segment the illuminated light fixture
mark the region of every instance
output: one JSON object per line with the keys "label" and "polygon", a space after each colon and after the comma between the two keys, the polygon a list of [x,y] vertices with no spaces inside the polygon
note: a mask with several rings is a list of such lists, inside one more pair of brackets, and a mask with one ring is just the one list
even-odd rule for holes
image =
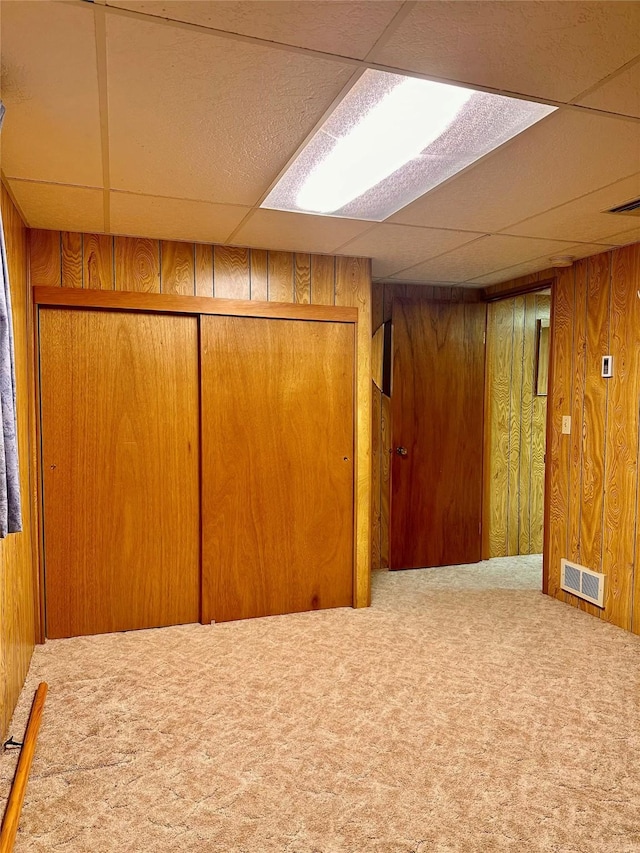
{"label": "illuminated light fixture", "polygon": [[431,81],[367,69],[290,166],[262,204],[263,208],[381,221],[554,111],[555,107]]}

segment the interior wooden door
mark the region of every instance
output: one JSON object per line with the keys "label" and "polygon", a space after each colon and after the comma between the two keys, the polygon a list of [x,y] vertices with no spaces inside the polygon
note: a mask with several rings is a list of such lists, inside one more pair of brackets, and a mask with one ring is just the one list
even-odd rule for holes
{"label": "interior wooden door", "polygon": [[201,317],[202,493],[203,529],[203,621],[222,621],[349,605],[353,597],[354,325],[345,323],[218,316]]}
{"label": "interior wooden door", "polygon": [[390,534],[390,568],[395,569],[449,565],[475,562],[481,559],[481,525],[483,430],[485,305],[475,303],[442,303],[397,299],[393,303],[393,371],[391,402],[392,440]]}
{"label": "interior wooden door", "polygon": [[39,316],[46,612],[47,637],[54,638],[194,622],[199,620],[199,411],[197,318],[162,314],[47,308]]}

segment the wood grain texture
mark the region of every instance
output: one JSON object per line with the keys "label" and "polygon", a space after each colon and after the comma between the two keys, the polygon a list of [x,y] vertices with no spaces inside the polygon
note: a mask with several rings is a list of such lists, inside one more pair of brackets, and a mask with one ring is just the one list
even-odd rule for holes
{"label": "wood grain texture", "polygon": [[321,255],[311,255],[311,284],[312,302],[316,304],[335,305],[335,259],[333,256]]}
{"label": "wood grain texture", "polygon": [[392,569],[469,563],[479,561],[481,554],[482,465],[484,389],[484,338],[486,310],[484,304],[460,303],[431,303],[397,299],[393,303],[393,374],[392,413],[393,447],[404,446],[408,452],[406,456],[392,454],[390,564]]}
{"label": "wood grain texture", "polygon": [[195,256],[194,245],[190,243],[171,241],[161,241],[160,247],[161,255],[161,292],[166,294],[183,295],[195,295]]}
{"label": "wood grain texture", "polygon": [[531,516],[533,455],[533,412],[536,380],[537,340],[536,294],[527,294],[524,298],[521,394],[520,415],[520,450],[518,488],[519,493],[518,510],[518,554],[526,554],[535,553],[531,550],[532,522]]}
{"label": "wood grain texture", "polygon": [[99,234],[84,234],[83,239],[83,270],[84,288],[90,289],[114,290],[114,285],[113,277],[114,273],[113,264],[113,236]]}
{"label": "wood grain texture", "polygon": [[371,589],[370,585],[371,465],[371,263],[369,259],[336,257],[335,306],[357,307],[358,311],[358,322],[356,348],[356,508],[355,516],[356,536],[355,548],[356,582],[354,593],[355,607],[364,607],[370,604]]}
{"label": "wood grain texture", "polygon": [[389,535],[390,513],[391,475],[391,424],[390,397],[383,394],[381,400],[381,439],[380,510],[381,515],[380,522],[381,531],[380,536],[381,568],[389,569]]}
{"label": "wood grain texture", "polygon": [[197,621],[199,614],[199,552],[198,361],[197,318],[154,314],[134,314],[47,308],[39,310],[47,625],[47,636],[53,638],[117,631]]}
{"label": "wood grain texture", "polygon": [[[23,530],[0,541],[0,741],[4,739],[16,703],[26,676],[38,631],[37,617],[38,607],[37,537],[34,525],[31,480],[34,445],[32,366],[31,336],[28,332],[30,309],[28,297],[28,251],[27,230],[6,189],[2,184],[0,201],[3,221],[12,304],[15,360],[17,427]],[[36,248],[49,247],[56,242],[42,237],[42,231],[36,234]],[[57,238],[57,254],[58,286],[60,281],[60,236],[55,232]],[[44,278],[52,271],[43,260],[40,271]],[[47,251],[45,256],[51,260],[51,254]]]}
{"label": "wood grain texture", "polygon": [[[584,402],[586,372],[587,342],[587,317],[588,307],[587,294],[588,272],[588,259],[577,263],[574,267],[574,275],[573,352],[571,409],[572,429],[569,441],[570,447],[567,558],[580,562],[582,558],[581,549],[582,470],[583,466]],[[585,601],[576,602],[580,608],[591,607]]]}
{"label": "wood grain texture", "polygon": [[[529,554],[543,553],[544,529],[545,475],[546,438],[547,416],[547,396],[541,396],[534,393],[532,403],[529,509],[529,525],[530,537]],[[537,293],[535,297],[535,319],[550,322],[550,296]],[[547,360],[549,356],[549,336],[547,336]]]}
{"label": "wood grain texture", "polygon": [[309,304],[311,301],[311,255],[302,253],[296,253],[294,257],[294,302],[301,304]]}
{"label": "wood grain texture", "polygon": [[283,302],[294,302],[294,258],[292,254],[288,252],[274,251],[269,251],[268,256],[268,297],[269,301]]}
{"label": "wood grain texture", "polygon": [[[348,605],[353,600],[353,569],[354,331],[351,325],[223,317],[201,318],[202,380],[203,621],[220,621]],[[242,532],[230,537],[229,530]]]}
{"label": "wood grain texture", "polygon": [[36,691],[28,721],[23,744],[6,806],[5,812],[0,830],[0,853],[12,853],[18,829],[23,804],[27,788],[31,767],[37,743],[48,687],[47,682],[41,682]]}
{"label": "wood grain texture", "polygon": [[385,284],[378,282],[374,282],[372,285],[372,335],[384,323],[384,292]]}
{"label": "wood grain texture", "polygon": [[372,478],[371,482],[372,498],[371,541],[371,567],[373,571],[381,568],[381,466],[382,392],[373,381],[372,386]]}
{"label": "wood grain texture", "polygon": [[206,244],[195,244],[195,296],[212,297],[214,292],[213,267],[213,246]]}
{"label": "wood grain texture", "polygon": [[640,381],[640,300],[636,283],[640,281],[640,244],[617,250],[610,254],[611,266],[610,316],[609,323],[609,353],[613,356],[614,374],[610,380],[602,380],[608,390],[605,443],[606,447],[606,461],[603,518],[603,554],[602,569],[606,577],[604,619],[628,630],[632,627],[634,565],[636,558],[636,533],[638,478],[638,456]]}
{"label": "wood grain texture", "polygon": [[551,375],[552,389],[547,436],[547,465],[548,503],[545,535],[547,551],[545,562],[547,574],[546,583],[550,595],[565,599],[565,595],[560,588],[560,561],[567,551],[568,534],[570,448],[569,436],[562,434],[562,417],[571,412],[572,388],[573,318],[575,310],[575,273],[573,268],[559,270],[554,288],[551,353]]}
{"label": "wood grain texture", "polygon": [[536,365],[538,354],[538,319],[549,320],[549,296],[538,293],[491,301],[488,306],[486,377],[487,386],[485,451],[487,455],[485,479],[485,530],[483,548],[485,557],[541,553],[543,541],[544,489],[544,465],[546,422],[546,398],[536,395]]}
{"label": "wood grain texture", "polygon": [[491,435],[486,443],[489,449],[488,471],[489,489],[488,509],[485,513],[489,546],[488,557],[506,556],[508,548],[508,527],[510,431],[511,418],[510,411],[510,393],[513,340],[514,300],[502,300],[488,305],[487,322],[487,376],[489,417],[486,427]]}
{"label": "wood grain texture", "polygon": [[29,240],[30,252],[29,265],[31,281],[34,286],[61,287],[61,264],[62,260],[61,241],[61,235],[59,231],[54,231],[35,229],[29,229]]}
{"label": "wood grain texture", "polygon": [[81,233],[69,232],[62,232],[61,236],[62,258],[62,287],[83,288],[83,236]]}
{"label": "wood grain texture", "polygon": [[608,385],[601,378],[601,359],[609,350],[610,254],[601,254],[590,259],[587,287],[587,329],[586,370],[584,404],[581,513],[581,553],[583,564],[598,572],[602,569],[604,477],[605,473],[605,435]]}
{"label": "wood grain texture", "polygon": [[268,252],[265,250],[251,249],[250,270],[250,295],[252,300],[267,302],[268,300]]}
{"label": "wood grain texture", "polygon": [[214,250],[214,296],[219,298],[242,299],[247,301],[250,297],[250,277],[249,250],[238,247],[228,247],[215,245]]}
{"label": "wood grain texture", "polygon": [[508,473],[509,487],[507,507],[508,524],[507,531],[507,555],[517,555],[519,551],[519,525],[521,494],[520,479],[523,376],[523,361],[525,310],[524,296],[514,297],[514,315],[511,364]]}
{"label": "wood grain texture", "polygon": [[[114,238],[113,265],[119,290],[135,290],[135,294],[115,294],[124,298],[121,302],[95,301],[94,306],[122,310],[154,310],[184,313],[229,313],[235,315],[282,317],[283,313],[276,303],[267,303],[269,299],[286,297],[295,313],[286,316],[307,319],[353,322],[359,310],[365,326],[370,327],[371,319],[370,264],[364,259],[341,259],[338,272],[335,256],[313,254],[310,259],[310,306],[294,304],[294,256],[287,253],[271,253],[261,250],[195,244],[194,251],[196,262],[195,274],[197,295],[192,298],[162,294],[163,303],[152,305],[146,300],[156,294],[140,292],[146,290],[158,292],[160,288],[159,241],[128,238]],[[371,427],[370,410],[370,329],[358,331],[358,392],[361,401],[358,410],[359,446],[363,444],[368,450],[362,452],[357,464],[365,471],[359,478],[361,494],[368,488],[365,481],[370,475],[368,459]],[[370,508],[367,496],[367,510],[360,509],[359,526],[356,597],[361,604],[367,602],[369,593]],[[209,296],[209,252],[215,253],[217,265],[213,272],[215,297],[230,290],[242,294],[240,299],[228,300],[225,308],[204,305]],[[269,265],[283,271],[285,283],[282,292],[268,291]],[[58,286],[60,282],[60,235],[56,232],[43,232],[47,246],[55,248],[58,270]],[[354,304],[339,315],[321,313],[336,304],[336,289],[343,304]],[[52,269],[51,255],[37,249],[34,255],[42,268]],[[37,298],[48,304],[89,305],[76,301],[60,303],[42,290]],[[250,296],[254,309],[242,309]],[[187,309],[184,301],[193,301]],[[65,294],[77,293],[66,289]]]}
{"label": "wood grain texture", "polygon": [[114,244],[114,285],[116,290],[121,291],[146,292],[160,293],[160,247],[158,241],[144,238],[122,237],[115,237]]}
{"label": "wood grain texture", "polygon": [[93,308],[104,308],[123,311],[149,311],[180,314],[219,314],[273,318],[281,318],[354,323],[358,321],[358,310],[354,307],[311,305],[306,306],[289,303],[277,303],[201,297],[194,297],[154,293],[93,291],[56,288],[33,288],[33,299],[36,304],[60,307]]}

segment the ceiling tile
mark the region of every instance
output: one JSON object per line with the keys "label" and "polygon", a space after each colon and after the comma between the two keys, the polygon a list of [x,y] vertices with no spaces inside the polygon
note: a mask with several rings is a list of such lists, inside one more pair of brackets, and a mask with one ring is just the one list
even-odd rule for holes
{"label": "ceiling tile", "polygon": [[118,234],[173,240],[183,240],[209,243],[224,242],[247,214],[249,208],[233,205],[221,205],[204,202],[112,192],[110,196],[111,230]]}
{"label": "ceiling tile", "polygon": [[640,197],[640,173],[628,179],[619,182],[537,216],[507,228],[504,233],[544,238],[585,242],[600,241],[613,231],[633,230],[638,220],[628,215],[606,213],[609,208]]}
{"label": "ceiling tile", "polygon": [[111,176],[112,188],[153,195],[237,204],[255,204],[352,75],[350,65],[254,45],[112,14],[107,19]]}
{"label": "ceiling tile", "polygon": [[[545,255],[540,258],[513,266],[493,273],[475,278],[469,283],[475,286],[486,286],[501,283],[549,268],[549,256]],[[582,245],[565,248],[562,253],[570,256],[577,260],[586,257],[608,251],[612,246],[597,244],[580,244]]]}
{"label": "ceiling tile", "polygon": [[470,281],[478,277],[545,256],[544,261],[538,268],[548,267],[548,256],[555,254],[564,254],[572,244],[568,242],[532,239],[499,235],[483,236],[459,248],[406,270],[394,276],[394,280],[461,283]]}
{"label": "ceiling tile", "polygon": [[489,87],[537,97],[563,101],[570,100],[640,53],[640,3],[616,2],[500,2],[458,2],[420,2],[381,45],[372,52],[371,58],[384,64],[470,84]]}
{"label": "ceiling tile", "polygon": [[29,227],[46,229],[91,232],[104,232],[103,199],[104,194],[102,190],[17,180],[9,180],[10,187],[19,205],[27,220]]}
{"label": "ceiling tile", "polygon": [[615,246],[619,246],[628,245],[636,242],[640,242],[640,226],[637,226],[631,230],[611,235],[607,235],[606,239],[602,242],[607,242]]}
{"label": "ceiling tile", "polygon": [[482,235],[477,233],[421,228],[389,224],[381,224],[339,247],[339,251],[353,255],[373,258],[372,272],[375,278],[388,277],[394,273],[462,245]]}
{"label": "ceiling tile", "polygon": [[523,219],[540,213],[640,171],[640,123],[632,121],[562,109],[532,127],[461,174],[417,200],[390,218],[389,222],[487,232],[499,231]]}
{"label": "ceiling tile", "polygon": [[373,46],[402,5],[401,0],[388,0],[384,2],[281,2],[277,0],[254,0],[250,3],[244,2],[203,3],[199,0],[170,0],[164,3],[153,0],[107,0],[108,6],[138,11],[148,14],[282,43],[362,59]]}
{"label": "ceiling tile", "polygon": [[101,144],[93,9],[90,4],[76,6],[62,3],[2,3],[1,53],[2,57],[2,99],[7,109],[2,132],[2,168],[7,176],[54,182],[102,186]]}
{"label": "ceiling tile", "polygon": [[[363,221],[285,212],[257,208],[232,239],[235,244],[277,250],[326,253],[331,253],[351,239],[371,227],[371,222]],[[341,254],[355,255],[349,248]]]}
{"label": "ceiling tile", "polygon": [[625,115],[640,117],[640,60],[635,64],[603,84],[586,97],[578,99],[579,104],[591,107]]}

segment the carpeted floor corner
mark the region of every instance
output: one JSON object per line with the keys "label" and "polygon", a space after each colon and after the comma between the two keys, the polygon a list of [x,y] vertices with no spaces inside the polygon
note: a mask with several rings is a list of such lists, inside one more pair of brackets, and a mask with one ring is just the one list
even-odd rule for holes
{"label": "carpeted floor corner", "polygon": [[[47,679],[50,690],[15,853],[145,853],[150,850],[231,853],[480,853],[495,851],[547,853],[640,853],[640,639],[540,594],[540,558],[524,556],[453,568],[374,574],[373,606],[366,610],[343,609],[202,627],[198,625],[50,642],[38,649],[10,731],[21,736],[37,682]],[[0,756],[0,797],[6,796],[17,755]]]}

